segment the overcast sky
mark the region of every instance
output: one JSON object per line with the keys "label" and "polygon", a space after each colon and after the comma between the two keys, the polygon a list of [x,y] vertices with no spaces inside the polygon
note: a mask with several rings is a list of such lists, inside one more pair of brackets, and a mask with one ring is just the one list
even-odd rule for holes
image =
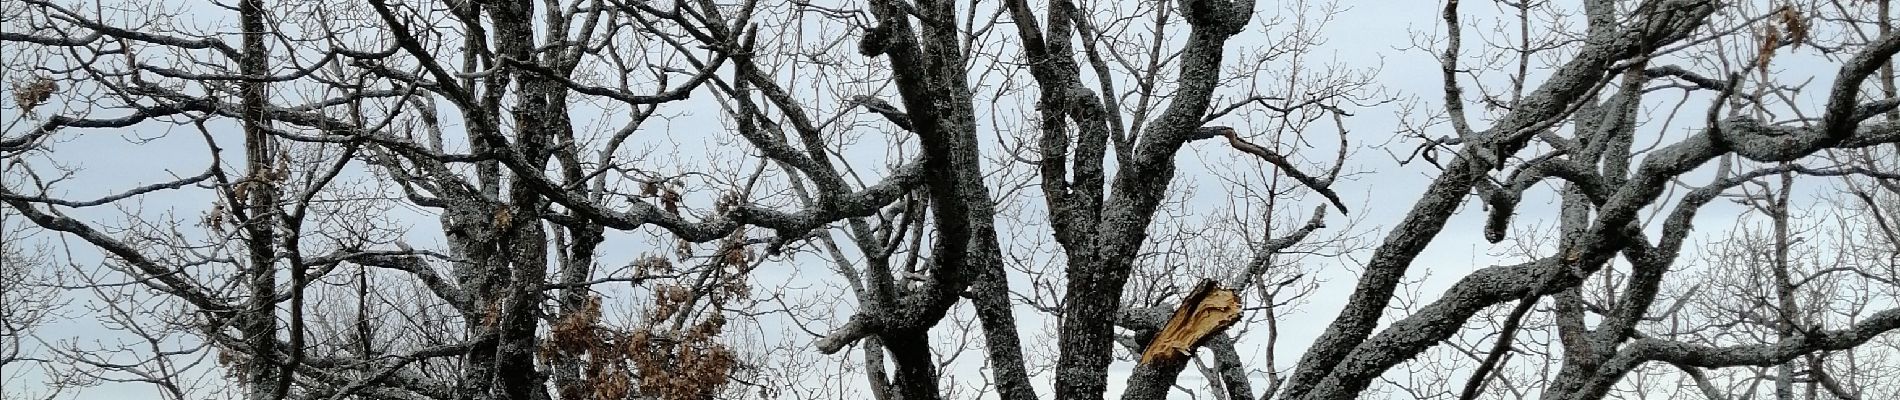
{"label": "overcast sky", "polygon": [[[1363,233],[1368,246],[1376,244],[1405,212],[1436,171],[1423,163],[1400,165],[1387,151],[1403,155],[1416,146],[1417,141],[1396,138],[1402,103],[1415,101],[1426,110],[1435,109],[1442,95],[1435,55],[1411,48],[1418,36],[1440,32],[1437,2],[1371,1],[1350,3],[1324,31],[1327,43],[1308,62],[1377,70],[1375,83],[1400,102],[1348,110],[1356,114],[1346,120],[1354,152],[1347,169],[1365,172],[1336,186],[1353,213],[1347,217],[1331,212],[1328,229],[1351,228]],[[138,129],[65,133],[54,154],[58,162],[83,167],[54,194],[72,199],[94,198],[134,186],[199,174],[207,164],[205,144],[188,125],[148,124]],[[1501,249],[1485,243],[1481,234],[1482,215],[1473,201],[1449,224],[1412,268],[1426,299],[1432,299],[1451,282],[1480,267],[1514,261],[1497,255]],[[1304,267],[1323,282],[1317,295],[1281,326],[1281,351],[1275,365],[1286,369],[1338,311],[1354,283],[1351,259],[1308,258]],[[1199,184],[1203,189],[1189,204],[1211,210],[1225,205],[1214,173],[1217,168],[1233,168],[1231,147],[1213,140],[1194,143],[1181,153],[1178,184]],[[152,193],[128,204],[142,207],[146,214],[190,222],[210,206],[206,190]],[[40,338],[106,343],[120,339],[86,311],[83,303],[75,303],[65,318],[42,328]],[[774,266],[758,272],[760,282],[776,280],[836,282],[817,259],[794,266]],[[409,242],[424,248],[442,242],[433,217],[406,207],[390,211],[390,216],[414,223]],[[1698,217],[1698,236],[1722,235],[1742,208],[1718,201]],[[1529,196],[1519,210],[1519,226],[1548,220],[1555,214],[1555,199],[1547,188]],[[202,19],[201,26],[230,25],[236,14],[198,2],[166,1],[175,7],[193,10],[189,18]],[[685,111],[671,126],[680,129],[715,129],[718,112],[705,101],[695,101],[707,108]],[[151,390],[147,385],[105,385],[80,398],[139,398]],[[73,216],[103,225],[125,224],[124,209],[97,207],[72,212]],[[677,145],[682,153],[719,151],[721,144],[708,140],[695,142],[673,134],[650,146]],[[617,266],[642,252],[668,250],[612,245],[603,247],[602,265]],[[1026,336],[1053,325],[1039,313],[1026,307],[1017,309]],[[239,158],[237,132],[226,123],[218,133],[230,158]],[[1468,21],[1481,20],[1498,12],[1489,1],[1465,5]],[[1818,76],[1833,69],[1812,59],[1794,57],[1779,64],[1795,71],[1809,64]],[[1117,394],[1132,363],[1118,362],[1110,374],[1111,395]],[[75,241],[70,259],[83,264],[97,262],[98,255]],[[1259,365],[1259,340],[1246,340],[1242,358]],[[974,374],[982,355],[966,353],[957,371]],[[37,379],[27,378],[6,383],[7,391],[33,390]],[[17,121],[20,113],[6,97],[7,107],[0,107],[0,121]],[[1263,1],[1257,6],[1264,17],[1282,12],[1277,2]],[[1181,386],[1202,388],[1198,372],[1183,373]],[[1233,43],[1241,47],[1263,39],[1256,28]],[[10,242],[60,243],[57,238],[44,235],[26,240],[6,238]],[[790,329],[767,329],[760,339],[769,343]],[[1297,220],[1321,200],[1311,196],[1303,200]],[[639,233],[618,233],[619,243],[641,242]],[[1046,374],[1039,376],[1038,393],[1050,394]],[[870,142],[863,147],[882,149],[882,143]],[[19,184],[7,173],[9,189]],[[1692,262],[1697,256],[1691,252],[1681,262]],[[1330,157],[1330,150],[1307,153]],[[16,134],[20,128],[11,125],[6,134]],[[9,370],[0,379],[19,377]],[[1679,138],[1682,127],[1666,135]],[[1819,187],[1806,186],[1803,192],[1812,193]],[[5,224],[24,223],[14,217]]]}

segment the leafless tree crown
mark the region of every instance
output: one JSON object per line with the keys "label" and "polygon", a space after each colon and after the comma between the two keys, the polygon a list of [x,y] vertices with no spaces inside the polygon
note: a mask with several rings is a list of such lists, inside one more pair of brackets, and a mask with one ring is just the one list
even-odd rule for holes
{"label": "leafless tree crown", "polygon": [[1401,21],[1372,2],[913,0],[231,1],[184,2],[9,0],[0,10],[0,332],[0,399],[61,399],[139,393],[153,398],[546,400],[804,398],[1069,400],[1447,398],[1900,398],[1900,236],[1900,98],[1893,60],[1900,47],[1892,1],[1444,0],[1428,15],[1409,15],[1411,45],[1340,57],[1376,25]]}

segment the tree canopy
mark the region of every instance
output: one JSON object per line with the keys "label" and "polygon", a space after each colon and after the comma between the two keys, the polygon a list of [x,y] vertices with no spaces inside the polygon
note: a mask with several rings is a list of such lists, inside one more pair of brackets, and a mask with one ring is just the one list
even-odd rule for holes
{"label": "tree canopy", "polygon": [[[1874,399],[1900,395],[1900,226],[1900,97],[1892,59],[1900,50],[1891,0],[1813,2],[1673,0],[1443,1],[1428,15],[1379,15],[1380,4],[1257,3],[1252,0],[1101,1],[761,0],[405,0],[174,2],[15,0],[1,4],[0,195],[0,398],[68,398],[125,389],[169,399],[707,399],[774,398],[1220,399],[1749,397]],[[1397,30],[1370,24],[1412,23],[1409,41],[1354,34]],[[1341,47],[1411,45],[1363,51],[1384,61],[1339,54]],[[1448,245],[1486,255],[1445,256]]]}

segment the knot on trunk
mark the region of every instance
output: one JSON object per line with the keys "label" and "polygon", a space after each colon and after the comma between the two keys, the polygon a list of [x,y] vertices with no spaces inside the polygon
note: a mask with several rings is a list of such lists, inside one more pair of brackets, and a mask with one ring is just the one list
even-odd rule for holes
{"label": "knot on trunk", "polygon": [[1242,31],[1251,17],[1254,4],[1254,0],[1180,0],[1182,13],[1190,24],[1196,28],[1223,37],[1235,35]]}

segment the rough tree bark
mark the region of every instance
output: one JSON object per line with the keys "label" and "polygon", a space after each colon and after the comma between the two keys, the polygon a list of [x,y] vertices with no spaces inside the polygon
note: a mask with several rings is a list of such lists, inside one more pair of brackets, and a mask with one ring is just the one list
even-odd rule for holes
{"label": "rough tree bark", "polygon": [[[1776,395],[1792,397],[1800,359],[1832,394],[1852,389],[1824,379],[1825,352],[1853,349],[1900,328],[1900,310],[1871,311],[1851,323],[1796,323],[1801,278],[1790,275],[1789,188],[1796,178],[1864,179],[1889,186],[1898,175],[1883,163],[1815,164],[1820,158],[1900,143],[1891,60],[1900,49],[1884,0],[1877,21],[1802,17],[1812,9],[1783,4],[1772,10],[1705,0],[1583,1],[1574,17],[1555,4],[1514,3],[1521,31],[1508,96],[1491,92],[1463,43],[1475,6],[1447,0],[1442,11],[1441,104],[1414,133],[1433,167],[1431,182],[1364,258],[1339,311],[1290,369],[1272,364],[1289,301],[1281,288],[1321,284],[1280,259],[1318,246],[1329,206],[1345,214],[1353,199],[1335,190],[1352,143],[1377,143],[1343,121],[1383,103],[1350,78],[1314,79],[1301,58],[1323,34],[1262,24],[1254,0],[1136,2],[889,0],[848,3],[738,1],[368,1],[311,6],[312,22],[261,0],[239,1],[236,38],[167,28],[180,19],[120,23],[103,12],[40,0],[20,0],[0,26],[0,42],[51,61],[24,69],[64,84],[70,105],[16,87],[17,118],[0,131],[0,163],[25,166],[0,172],[0,200],[39,231],[59,234],[108,259],[99,271],[145,293],[126,295],[188,310],[199,320],[144,334],[154,359],[195,352],[178,343],[211,343],[231,355],[246,399],[328,398],[453,399],[714,398],[767,396],[767,358],[738,350],[726,327],[782,317],[817,337],[807,349],[862,365],[873,399],[935,400],[971,387],[1005,400],[1103,400],[1117,362],[1134,362],[1123,400],[1166,399],[1193,362],[1221,399],[1348,399],[1367,395],[1386,374],[1459,335],[1487,309],[1512,304],[1486,353],[1471,356],[1465,398],[1493,393],[1530,321],[1550,321],[1562,353],[1537,395],[1552,399],[1599,399],[1653,360],[1671,365],[1717,394],[1704,371],[1750,365],[1778,368]],[[1781,321],[1770,343],[1707,344],[1649,333],[1703,207],[1769,176],[1781,179],[1774,281]],[[125,132],[166,126],[198,132],[207,148],[205,173],[74,201],[56,172],[83,155],[53,149],[80,132]],[[1513,264],[1474,268],[1432,299],[1400,298],[1424,254],[1467,204],[1483,209],[1487,241],[1511,240],[1519,204],[1554,180],[1558,240]],[[1258,167],[1269,188],[1235,188],[1232,233],[1186,230],[1183,150],[1197,142]],[[1246,323],[1206,332],[1179,357],[1118,359],[1116,349],[1148,349],[1195,281],[1235,295],[1246,318],[1268,318],[1267,357],[1253,357]],[[117,227],[74,211],[202,188],[221,197],[195,227],[158,229],[158,214],[132,212],[133,227]],[[856,307],[796,306],[782,292],[751,300],[760,278],[763,265],[837,272]],[[1838,59],[1817,111],[1770,78],[1772,57],[1804,45]],[[958,350],[940,347],[965,298],[981,331],[982,383],[959,380]],[[1682,104],[1708,104],[1698,126],[1652,129],[1664,89],[1683,90]],[[178,393],[180,376],[73,352],[69,362],[144,379]],[[434,219],[433,224],[402,223],[443,237],[419,247],[375,213],[400,207]],[[1311,166],[1311,138],[1329,118],[1342,136],[1332,165]],[[230,126],[243,133],[244,176],[232,183],[218,152]],[[1172,258],[1177,249],[1238,238],[1245,250]],[[867,136],[888,139],[886,166],[854,160]],[[1550,43],[1532,43],[1533,9],[1552,9]],[[1878,26],[1840,44],[1813,38],[1817,22],[1843,32]],[[326,318],[337,297],[351,299],[348,324]],[[662,154],[685,141],[716,149],[702,155]],[[1686,183],[1720,159],[1720,175],[1699,187]],[[1561,53],[1550,69],[1531,73],[1530,61]],[[1704,51],[1722,62],[1675,64]],[[1056,322],[1040,332],[1024,310]],[[698,112],[712,122],[671,124]]]}

